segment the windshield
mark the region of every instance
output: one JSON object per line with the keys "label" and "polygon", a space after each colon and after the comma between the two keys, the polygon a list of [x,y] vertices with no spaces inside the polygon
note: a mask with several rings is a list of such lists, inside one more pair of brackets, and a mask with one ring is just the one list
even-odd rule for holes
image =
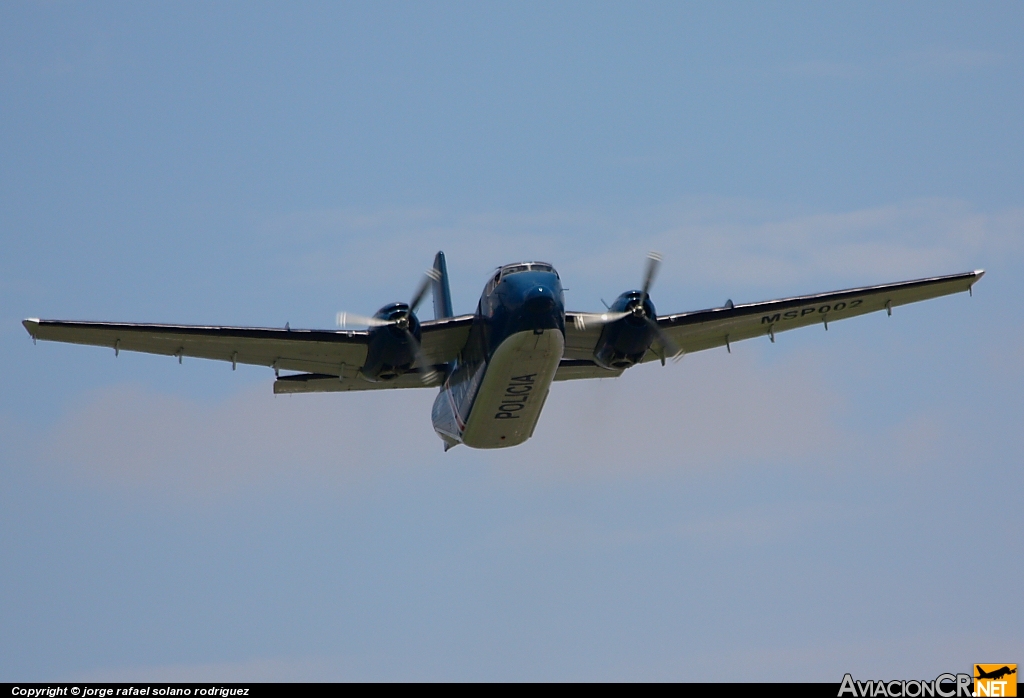
{"label": "windshield", "polygon": [[514,265],[510,265],[502,268],[501,273],[501,277],[503,278],[511,274],[529,271],[531,267],[527,264],[518,264]]}
{"label": "windshield", "polygon": [[511,274],[530,271],[538,271],[552,273],[556,273],[551,265],[547,263],[537,262],[521,263],[508,265],[500,269],[500,278],[503,278]]}

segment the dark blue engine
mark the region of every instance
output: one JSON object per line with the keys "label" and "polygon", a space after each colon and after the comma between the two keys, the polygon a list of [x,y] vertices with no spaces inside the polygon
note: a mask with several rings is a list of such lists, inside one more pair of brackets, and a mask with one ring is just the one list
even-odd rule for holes
{"label": "dark blue engine", "polygon": [[361,370],[363,377],[374,382],[391,380],[413,369],[421,337],[420,323],[408,303],[391,303],[377,311],[374,318],[388,323],[369,329],[369,335],[366,360]]}
{"label": "dark blue engine", "polygon": [[626,316],[604,326],[594,353],[595,362],[604,367],[617,370],[627,368],[639,362],[648,350],[657,335],[657,326],[650,320],[657,317],[655,309],[648,295],[642,291],[637,290],[621,294],[609,308],[610,312],[629,312]]}

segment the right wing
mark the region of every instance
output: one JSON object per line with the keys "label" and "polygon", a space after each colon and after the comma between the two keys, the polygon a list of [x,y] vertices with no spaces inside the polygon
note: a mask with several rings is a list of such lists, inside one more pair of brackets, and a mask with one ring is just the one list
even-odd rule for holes
{"label": "right wing", "polygon": [[[200,358],[271,367],[280,370],[301,371],[335,377],[354,378],[366,360],[368,331],[296,330],[288,329],[66,321],[27,319],[23,323],[33,339],[107,347],[119,351],[133,351],[171,356]],[[421,322],[423,354],[432,365],[447,363],[455,358],[464,346],[472,323],[472,315]],[[360,380],[361,389],[423,386],[416,374],[416,385],[393,385],[395,381],[372,383]]]}

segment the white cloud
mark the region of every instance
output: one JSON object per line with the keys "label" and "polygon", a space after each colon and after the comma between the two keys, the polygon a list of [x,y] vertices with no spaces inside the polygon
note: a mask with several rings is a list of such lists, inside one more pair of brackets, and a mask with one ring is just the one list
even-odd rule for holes
{"label": "white cloud", "polygon": [[[726,353],[724,349],[688,356],[682,362],[664,367],[654,364],[633,369],[617,379],[555,385],[534,438],[537,450],[548,454],[559,466],[555,472],[590,477],[596,472],[642,472],[674,470],[701,473],[733,465],[777,460],[790,461],[803,460],[843,439],[832,418],[840,402],[830,390],[822,364],[813,358],[794,356],[773,366],[763,364],[750,346]],[[545,467],[526,464],[522,468],[533,469]]]}
{"label": "white cloud", "polygon": [[678,470],[697,473],[765,460],[804,461],[844,438],[830,418],[838,401],[829,391],[822,368],[811,359],[795,357],[770,367],[760,365],[754,353],[739,350],[690,356],[678,365],[640,367],[615,380],[555,384],[534,438],[524,446],[488,453],[460,447],[445,455],[428,422],[434,390],[287,396],[271,396],[269,384],[213,405],[159,394],[130,386],[116,386],[90,395],[54,427],[44,440],[46,460],[63,464],[77,477],[116,487],[153,487],[198,496],[242,488],[301,483],[340,488],[372,475],[376,468],[400,469],[430,465],[488,465],[506,479],[550,480],[631,477]]}
{"label": "white cloud", "polygon": [[542,259],[555,263],[570,290],[570,301],[596,306],[602,293],[639,284],[645,253],[654,248],[666,256],[658,290],[700,287],[730,287],[766,294],[822,291],[840,287],[965,271],[984,266],[1006,255],[1019,256],[1024,245],[1024,209],[1009,209],[994,213],[978,212],[960,200],[920,199],[893,205],[838,213],[786,212],[745,200],[706,199],[614,216],[593,212],[551,211],[528,214],[494,212],[453,216],[431,211],[385,212],[367,215],[338,212],[300,214],[267,223],[274,234],[318,233],[285,262],[294,276],[330,289],[372,287],[396,297],[411,289],[438,249],[446,250],[459,312],[469,312],[488,274],[496,265],[520,259]]}
{"label": "white cloud", "polygon": [[[678,548],[681,544],[698,551],[770,546],[797,539],[808,530],[845,514],[833,503],[803,502],[781,506],[777,504],[732,508],[726,495],[721,498],[723,506],[713,514],[695,512],[671,522],[629,522],[618,520],[603,525],[594,518],[581,515],[537,516],[527,521],[518,521],[494,534],[494,544],[506,550],[548,550],[563,554],[599,551],[604,555],[645,547]],[[735,466],[721,470],[738,470]]]}
{"label": "white cloud", "polygon": [[269,383],[213,405],[155,393],[133,386],[117,386],[90,394],[50,431],[43,443],[43,457],[73,476],[114,488],[153,488],[180,495],[203,496],[252,487],[261,488],[316,483],[345,484],[365,477],[377,467],[402,468],[407,450],[428,454],[441,451],[441,444],[429,429],[429,407],[433,394],[387,391],[378,394],[273,396]]}
{"label": "white cloud", "polygon": [[793,215],[759,222],[699,221],[669,222],[655,241],[671,260],[680,260],[685,266],[681,276],[709,283],[727,282],[770,289],[827,281],[861,284],[971,270],[1005,252],[1020,253],[1024,229],[1024,210],[1011,210],[992,215],[974,212],[961,202],[932,199],[912,201],[897,205],[840,213]]}

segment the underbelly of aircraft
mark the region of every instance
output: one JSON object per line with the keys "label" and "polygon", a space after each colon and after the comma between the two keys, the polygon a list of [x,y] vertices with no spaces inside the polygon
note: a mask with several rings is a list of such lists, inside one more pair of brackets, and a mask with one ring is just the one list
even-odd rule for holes
{"label": "underbelly of aircraft", "polygon": [[564,337],[559,329],[549,329],[539,333],[529,331],[517,333],[506,338],[493,354],[474,400],[461,437],[462,443],[475,448],[499,448],[517,445],[526,441],[532,436],[564,349]]}

